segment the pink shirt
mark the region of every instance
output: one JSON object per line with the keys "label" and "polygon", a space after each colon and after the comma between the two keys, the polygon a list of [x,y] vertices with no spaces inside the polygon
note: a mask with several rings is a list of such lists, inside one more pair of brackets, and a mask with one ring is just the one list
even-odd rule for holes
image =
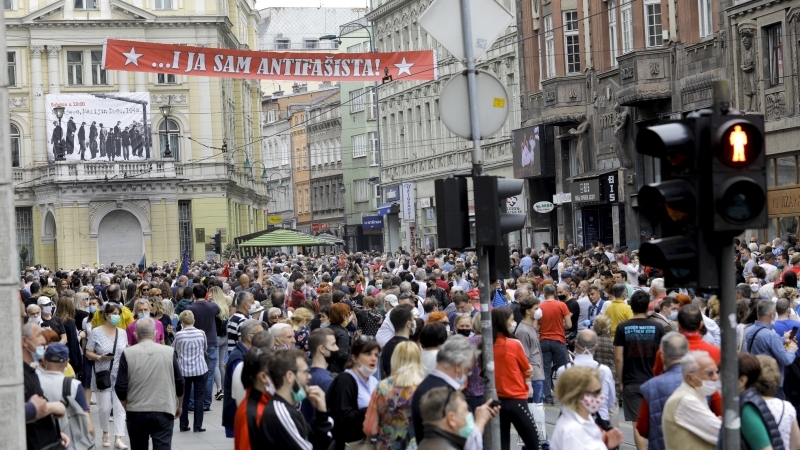
{"label": "pink shirt", "polygon": [[[129,324],[126,330],[127,337],[128,341],[128,346],[132,346],[138,343],[135,333],[135,329],[136,321],[132,322],[134,323]],[[156,329],[156,334],[155,343],[161,343],[164,339],[165,335],[164,334],[163,324],[158,320],[154,320]]]}

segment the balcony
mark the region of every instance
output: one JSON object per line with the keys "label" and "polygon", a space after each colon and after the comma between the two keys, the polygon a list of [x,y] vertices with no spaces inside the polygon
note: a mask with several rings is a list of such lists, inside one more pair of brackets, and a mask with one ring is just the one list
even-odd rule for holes
{"label": "balcony", "polygon": [[541,115],[535,122],[550,125],[564,125],[584,121],[586,114],[587,95],[586,78],[581,75],[555,77],[542,81],[541,110]]}
{"label": "balcony", "polygon": [[670,99],[672,95],[671,76],[671,51],[670,47],[665,47],[631,52],[618,57],[619,71],[619,84],[621,88],[616,94],[618,102],[623,106],[637,106],[652,101]]}

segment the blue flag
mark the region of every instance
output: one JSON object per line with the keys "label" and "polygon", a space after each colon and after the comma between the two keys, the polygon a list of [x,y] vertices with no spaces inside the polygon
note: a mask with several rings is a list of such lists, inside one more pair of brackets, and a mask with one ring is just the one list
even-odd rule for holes
{"label": "blue flag", "polygon": [[144,272],[144,270],[146,266],[146,254],[143,254],[143,255],[138,265],[138,267],[140,272]]}
{"label": "blue flag", "polygon": [[177,274],[179,276],[184,275],[188,273],[189,269],[188,255],[186,251],[183,254],[181,261],[178,267]]}

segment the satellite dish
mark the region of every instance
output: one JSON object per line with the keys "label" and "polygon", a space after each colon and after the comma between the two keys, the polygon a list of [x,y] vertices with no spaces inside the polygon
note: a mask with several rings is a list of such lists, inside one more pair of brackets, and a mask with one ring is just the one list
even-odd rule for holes
{"label": "satellite dish", "polygon": [[[502,83],[491,74],[485,71],[477,70],[476,77],[477,105],[479,120],[480,139],[486,139],[499,131],[505,123],[508,113],[508,98],[506,90]],[[455,134],[467,140],[472,140],[469,100],[467,90],[467,75],[463,73],[452,77],[442,90],[440,97],[440,116],[446,127]]]}

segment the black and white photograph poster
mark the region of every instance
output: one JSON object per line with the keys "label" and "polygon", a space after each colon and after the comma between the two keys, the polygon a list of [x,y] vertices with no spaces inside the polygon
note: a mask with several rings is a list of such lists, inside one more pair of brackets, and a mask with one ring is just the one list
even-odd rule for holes
{"label": "black and white photograph poster", "polygon": [[[48,94],[46,98],[47,108],[47,140],[48,160],[85,161],[105,162],[116,161],[139,161],[157,157],[153,151],[150,117],[150,92],[135,92],[130,93],[76,94]],[[64,113],[60,120],[53,110],[58,107],[64,107]]]}

